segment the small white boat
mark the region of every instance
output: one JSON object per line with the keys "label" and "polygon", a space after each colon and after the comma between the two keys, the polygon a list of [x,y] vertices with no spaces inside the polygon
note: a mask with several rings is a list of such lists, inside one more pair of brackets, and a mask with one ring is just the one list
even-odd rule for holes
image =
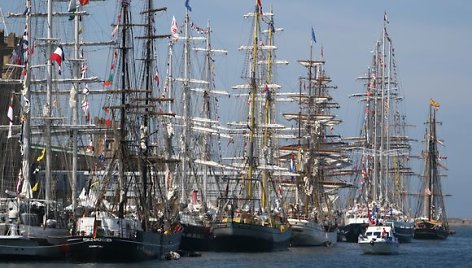
{"label": "small white boat", "polygon": [[372,225],[374,226],[369,226],[364,234],[359,236],[358,243],[361,248],[365,254],[398,254],[399,248],[399,243],[398,239],[395,235],[391,226],[385,225]]}

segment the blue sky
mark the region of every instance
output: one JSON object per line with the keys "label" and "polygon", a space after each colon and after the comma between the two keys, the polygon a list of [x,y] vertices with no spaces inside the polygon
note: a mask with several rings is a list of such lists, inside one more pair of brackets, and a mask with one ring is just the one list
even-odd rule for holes
{"label": "blue sky", "polygon": [[[328,71],[338,88],[334,95],[342,107],[336,113],[344,121],[338,131],[344,136],[355,136],[357,129],[359,104],[347,96],[361,90],[362,86],[355,78],[363,74],[371,60],[370,52],[381,33],[383,25],[383,15],[386,10],[390,21],[389,30],[395,46],[404,101],[403,108],[407,115],[409,123],[416,126],[408,130],[410,138],[422,140],[428,108],[428,101],[431,97],[441,104],[438,117],[443,124],[438,131],[446,146],[440,149],[447,155],[448,176],[443,183],[444,192],[453,195],[446,199],[448,217],[472,217],[471,196],[472,184],[468,169],[469,155],[472,151],[472,121],[470,114],[472,75],[471,63],[472,31],[472,2],[467,0],[444,1],[434,0],[367,0],[363,1],[333,0],[328,1],[310,0],[261,0],[265,11],[272,5],[277,26],[285,29],[276,39],[278,58],[288,60],[291,64],[278,70],[278,81],[287,91],[297,88],[297,77],[303,74],[303,68],[297,65],[296,60],[308,57],[311,26],[315,29],[317,37],[316,50],[323,44]],[[237,48],[248,40],[249,22],[245,22],[242,15],[253,10],[256,0],[190,0],[192,21],[204,27],[209,19],[213,28],[213,47],[224,48],[229,51],[229,56],[216,60],[219,87],[228,89],[239,82],[243,58]],[[92,2],[86,9],[91,15],[84,18],[95,26],[85,33],[96,40],[111,33],[111,25],[115,20],[115,0],[110,0],[103,2]],[[185,13],[184,0],[155,1],[156,6],[168,6],[168,11],[158,17],[158,27],[163,33],[169,31],[172,15],[181,22]],[[108,52],[103,50],[99,56],[104,59],[91,64],[92,73],[104,77],[108,67],[104,64]],[[20,1],[0,0],[0,6],[4,13],[23,10],[24,5]],[[414,153],[418,154],[422,148],[422,143],[417,141],[414,145]],[[131,0],[137,4],[143,0]],[[413,178],[413,185],[418,180]]]}

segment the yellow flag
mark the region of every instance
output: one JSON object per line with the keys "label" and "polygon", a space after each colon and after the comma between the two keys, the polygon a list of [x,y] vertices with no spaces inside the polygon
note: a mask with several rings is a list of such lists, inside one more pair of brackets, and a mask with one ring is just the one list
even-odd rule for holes
{"label": "yellow flag", "polygon": [[37,162],[41,161],[44,157],[45,155],[45,150],[46,152],[45,147],[42,151],[41,155],[39,157],[38,155]]}
{"label": "yellow flag", "polygon": [[430,105],[436,110],[438,110],[440,106],[438,102],[436,102],[432,99],[430,99]]}
{"label": "yellow flag", "polygon": [[36,183],[32,189],[33,192],[36,192],[38,190],[39,186],[39,181],[37,182]]}

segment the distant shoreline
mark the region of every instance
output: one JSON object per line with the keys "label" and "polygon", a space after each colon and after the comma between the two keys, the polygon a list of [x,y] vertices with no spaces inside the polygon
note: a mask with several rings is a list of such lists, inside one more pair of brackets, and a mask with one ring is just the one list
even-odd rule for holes
{"label": "distant shoreline", "polygon": [[467,219],[451,218],[452,219],[448,219],[448,224],[451,226],[472,226],[472,219]]}

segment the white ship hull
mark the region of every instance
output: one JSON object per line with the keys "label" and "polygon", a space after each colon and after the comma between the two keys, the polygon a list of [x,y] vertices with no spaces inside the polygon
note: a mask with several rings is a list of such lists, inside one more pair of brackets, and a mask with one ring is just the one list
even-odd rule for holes
{"label": "white ship hull", "polygon": [[313,246],[332,245],[336,244],[337,240],[337,233],[335,228],[333,231],[326,231],[324,227],[321,224],[310,221],[298,219],[288,219],[292,233],[291,242],[291,246],[295,247],[298,246]]}

